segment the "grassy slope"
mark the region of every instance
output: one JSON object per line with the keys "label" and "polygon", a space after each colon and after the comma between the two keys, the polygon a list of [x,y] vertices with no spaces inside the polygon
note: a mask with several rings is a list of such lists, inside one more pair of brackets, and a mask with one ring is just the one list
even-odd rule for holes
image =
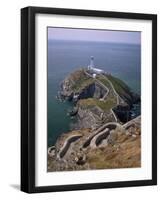
{"label": "grassy slope", "polygon": [[132,98],[131,93],[131,91],[129,87],[121,80],[115,77],[110,75],[106,75],[109,80],[110,80],[114,87],[117,93],[122,97],[126,99],[127,97],[127,99],[131,99]]}
{"label": "grassy slope", "polygon": [[[139,136],[135,137],[137,138],[130,137],[125,134],[119,134],[116,139],[115,144],[116,145],[110,145],[104,148],[100,148],[92,150],[87,154],[88,158],[88,163],[91,169],[115,168],[119,168],[140,167],[141,165],[141,137]],[[112,93],[113,92],[109,92],[109,97],[107,101],[103,102],[93,98],[85,99],[79,101],[80,105],[88,107],[96,105],[99,106],[102,110],[107,111],[116,105],[116,100]],[[131,92],[129,87],[121,80],[117,78],[110,75],[106,75],[113,85],[117,93],[122,97],[129,99],[131,98]],[[110,89],[111,87],[107,79],[103,76],[100,75],[96,77],[99,80]]]}
{"label": "grassy slope", "polygon": [[99,107],[104,111],[108,111],[116,105],[116,98],[113,94],[113,92],[111,92],[111,87],[107,79],[100,75],[97,75],[97,79],[103,83],[104,85],[108,87],[110,91],[109,92],[108,99],[105,101],[101,101],[97,99],[92,98],[84,99],[79,100],[79,105],[81,105],[83,107],[90,107],[95,106],[95,105]]}
{"label": "grassy slope", "polygon": [[82,99],[79,101],[79,105],[82,107],[89,108],[96,105],[97,106],[101,108],[102,110],[107,111],[111,109],[116,103],[115,98],[111,98],[107,101],[103,102],[105,101],[100,101],[97,99],[91,98],[87,98],[89,99]]}
{"label": "grassy slope", "polygon": [[95,169],[95,168],[99,169],[108,168],[123,168],[136,167],[140,167],[141,165],[141,138],[139,134],[136,138],[134,138],[125,134],[119,134],[115,140],[115,144],[113,145],[108,145],[108,146],[95,149],[92,150],[87,154],[89,166],[91,169]]}
{"label": "grassy slope", "polygon": [[[73,82],[72,89],[75,93],[81,91],[81,90],[94,82],[94,78],[90,78],[85,74],[83,69],[81,69],[74,72],[70,75],[70,78],[72,81]],[[102,110],[107,111],[109,110],[116,105],[116,98],[111,91],[110,93],[109,91],[108,100],[106,101],[100,101],[97,99],[92,98],[86,99],[82,99],[79,101],[79,105],[86,107],[95,106],[95,105],[99,106]],[[109,80],[110,80],[118,94],[126,99],[130,99],[131,98],[131,94],[130,89],[124,82],[117,78],[110,75],[106,75]],[[111,89],[111,87],[108,81],[105,77],[101,75],[97,75],[97,79],[99,80],[110,89]]]}
{"label": "grassy slope", "polygon": [[86,75],[85,74],[83,70],[84,69],[79,69],[81,70],[78,70],[74,72],[70,75],[70,78],[72,81],[73,82],[72,89],[74,92],[78,92],[81,91],[81,90],[94,82],[92,78],[90,78]]}

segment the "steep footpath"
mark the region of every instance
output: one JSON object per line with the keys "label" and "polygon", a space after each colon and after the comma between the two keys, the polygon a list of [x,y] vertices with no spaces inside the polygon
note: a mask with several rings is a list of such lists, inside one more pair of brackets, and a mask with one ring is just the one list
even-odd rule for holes
{"label": "steep footpath", "polygon": [[90,128],[91,126],[95,128],[99,127],[103,123],[115,121],[116,122],[122,121],[125,122],[130,120],[130,110],[133,103],[140,99],[136,94],[132,93],[126,84],[120,80],[110,75],[104,74],[97,75],[95,78],[85,69],[81,69],[72,73],[62,82],[60,94],[61,94],[61,98],[71,101],[73,101],[76,105],[78,112],[77,114],[78,118],[77,124],[77,128]]}
{"label": "steep footpath", "polygon": [[[108,74],[101,74],[94,77],[85,69],[80,69],[69,75],[61,84],[61,91],[59,91],[60,98],[65,100],[72,101],[75,109],[74,114],[75,118],[77,119],[74,125],[75,130],[61,135],[54,146],[48,148],[48,171],[58,171],[73,170],[92,169],[116,168],[129,167],[140,167],[141,133],[141,115],[133,120],[130,120],[130,116],[126,115],[128,114],[133,103],[140,101],[140,98],[130,90],[126,84],[120,80]],[[121,121],[122,119],[126,121]]]}
{"label": "steep footpath", "polygon": [[141,118],[140,116],[123,125],[115,122],[111,122],[106,124],[94,131],[90,129],[85,129],[72,131],[68,133],[61,135],[54,147],[50,147],[48,151],[48,171],[74,170],[93,169],[115,168],[136,167],[140,167],[141,163]]}

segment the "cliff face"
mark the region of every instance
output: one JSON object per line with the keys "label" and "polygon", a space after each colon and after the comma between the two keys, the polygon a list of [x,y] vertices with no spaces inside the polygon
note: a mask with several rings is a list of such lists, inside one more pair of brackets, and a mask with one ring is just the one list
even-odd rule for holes
{"label": "cliff face", "polygon": [[72,73],[62,82],[61,87],[61,97],[68,100],[75,102],[78,109],[78,113],[77,127],[88,128],[93,127],[97,127],[105,122],[113,121],[117,121],[117,119],[123,122],[130,120],[130,110],[133,103],[140,101],[139,95],[133,93],[127,85],[122,81],[110,75],[104,74],[106,75],[97,75],[96,78],[92,78],[85,69],[81,69]]}
{"label": "cliff face", "polygon": [[79,70],[78,70],[73,73],[72,73],[62,82],[61,87],[61,97],[67,99],[67,100],[71,100],[78,101],[79,99],[96,98],[100,98],[104,95],[106,91],[97,84],[94,80],[94,79],[89,77],[85,74],[83,69]]}
{"label": "cliff face", "polygon": [[[121,80],[111,75],[97,75],[96,79],[90,77],[85,73],[85,69],[81,69],[72,73],[62,82],[61,87],[61,96],[67,99],[72,99],[77,96],[77,100],[81,99],[90,98],[94,98],[99,99],[103,97],[105,95],[106,91],[105,87],[103,87],[99,84],[98,83],[100,82],[110,89],[110,85],[111,83],[115,91],[128,105],[131,105],[136,102],[140,101],[140,96],[131,91],[131,89]],[[109,85],[109,81],[111,82]]]}
{"label": "cliff face", "polygon": [[140,101],[139,96],[133,93],[127,85],[122,81],[110,75],[104,74],[100,74],[93,78],[91,74],[85,69],[80,69],[71,74],[62,82],[60,94],[62,99],[73,101],[74,108],[71,116],[77,119],[73,126],[71,131],[60,136],[55,145],[48,149],[48,171],[62,171],[92,169],[124,168],[133,167],[141,167],[141,118],[140,116],[131,121],[130,109],[131,109],[133,103]]}
{"label": "cliff face", "polygon": [[103,98],[104,94],[105,96],[106,90],[102,87],[99,86],[101,85],[98,85],[97,81],[95,84],[95,91],[93,97],[94,98],[98,99]]}
{"label": "cliff face", "polygon": [[[83,129],[72,131],[68,133],[61,135],[54,147],[49,148],[48,159],[48,171],[62,171],[94,169],[103,169],[120,168],[124,168],[141,167],[141,117],[137,117],[136,119],[132,120],[127,123],[123,125],[116,123],[108,123],[94,131],[91,129]],[[85,142],[88,145],[84,146]],[[61,158],[60,155],[64,155]]]}

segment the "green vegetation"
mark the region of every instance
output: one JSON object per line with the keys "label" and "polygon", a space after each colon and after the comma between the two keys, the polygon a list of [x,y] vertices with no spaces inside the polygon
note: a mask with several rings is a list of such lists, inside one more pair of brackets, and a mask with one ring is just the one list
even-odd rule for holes
{"label": "green vegetation", "polygon": [[87,98],[89,99],[83,99],[79,100],[79,104],[81,107],[88,108],[95,106],[101,107],[100,108],[104,111],[108,111],[116,105],[116,101],[115,98],[110,98],[109,100],[105,101],[101,101],[97,99],[91,98]]}
{"label": "green vegetation", "polygon": [[110,98],[109,100],[105,101],[99,101],[97,105],[102,109],[102,110],[107,111],[114,107],[116,105],[116,101],[115,98]]}
{"label": "green vegetation", "polygon": [[80,91],[84,88],[88,86],[93,83],[94,83],[93,79],[91,78],[86,79],[85,77],[81,79],[80,79],[74,84],[72,88],[74,91],[75,92],[79,92]]}
{"label": "green vegetation", "polygon": [[91,78],[90,78],[85,74],[83,69],[79,69],[81,70],[78,70],[71,74],[70,77],[72,81],[74,84],[72,85],[72,89],[74,92],[78,92],[82,90],[84,88],[93,83],[95,81]]}
{"label": "green vegetation", "polygon": [[103,84],[109,88],[111,88],[111,87],[108,80],[106,79],[108,78],[103,77],[105,76],[99,75],[98,74],[97,79],[103,83]]}
{"label": "green vegetation", "polygon": [[114,87],[117,93],[121,96],[126,96],[130,94],[130,88],[121,80],[117,78],[110,75],[106,75],[109,80],[110,80]]}
{"label": "green vegetation", "polygon": [[[80,105],[85,108],[89,108],[94,106],[98,106],[99,107],[104,111],[108,111],[115,106],[116,106],[117,100],[116,96],[114,94],[113,90],[109,81],[111,81],[117,93],[122,97],[128,100],[132,99],[131,98],[131,94],[130,89],[124,82],[117,78],[110,75],[97,75],[96,79],[98,80],[106,86],[109,90],[109,92],[106,100],[104,101],[102,101],[99,99],[92,98],[84,99],[79,100],[79,105]],[[74,72],[70,75],[70,79],[72,83],[72,89],[74,93],[78,93],[83,89],[87,87],[95,82],[95,79],[91,78],[84,73],[84,69],[81,69]]]}

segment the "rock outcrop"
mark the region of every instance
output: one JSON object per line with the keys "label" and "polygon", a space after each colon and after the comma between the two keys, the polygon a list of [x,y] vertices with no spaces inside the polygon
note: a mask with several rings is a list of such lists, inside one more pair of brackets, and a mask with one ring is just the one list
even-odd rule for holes
{"label": "rock outcrop", "polygon": [[54,146],[48,149],[48,171],[61,171],[72,170],[95,169],[115,168],[136,167],[140,167],[141,163],[141,118],[140,116],[132,120],[131,109],[134,103],[140,102],[140,98],[139,95],[133,93],[125,83],[109,74],[98,74],[93,78],[86,69],[80,69],[70,74],[61,84],[61,91],[59,91],[60,98],[73,102],[73,110],[69,114],[76,119],[72,126],[72,131],[61,135]]}
{"label": "rock outcrop", "polygon": [[[90,129],[83,129],[71,132],[61,135],[59,139],[58,139],[54,148],[54,154],[51,154],[51,148],[49,148],[48,159],[48,171],[62,171],[94,169],[103,169],[118,168],[141,167],[141,118],[140,116],[135,119],[130,121],[123,125],[116,123],[109,123],[101,127],[94,131]],[[87,146],[83,145],[89,141]]]}
{"label": "rock outcrop", "polygon": [[75,72],[69,75],[61,84],[61,89],[60,93],[62,98],[69,100],[72,100],[76,102],[81,99],[93,98],[97,98],[98,99],[103,97],[106,92],[104,88],[97,84],[93,79],[89,77],[85,74],[83,68],[82,70],[78,70]]}
{"label": "rock outcrop", "polygon": [[75,127],[84,128],[96,127],[100,126],[104,122],[116,121],[120,121],[124,123],[131,119],[131,115],[130,110],[133,104],[139,102],[140,98],[138,94],[133,93],[127,85],[122,81],[116,78],[111,75],[99,75],[95,78],[91,77],[85,69],[81,69],[72,73],[63,81],[61,85],[61,89],[60,93],[62,98],[71,101],[76,104],[78,110],[77,115],[77,124],[75,124]]}

